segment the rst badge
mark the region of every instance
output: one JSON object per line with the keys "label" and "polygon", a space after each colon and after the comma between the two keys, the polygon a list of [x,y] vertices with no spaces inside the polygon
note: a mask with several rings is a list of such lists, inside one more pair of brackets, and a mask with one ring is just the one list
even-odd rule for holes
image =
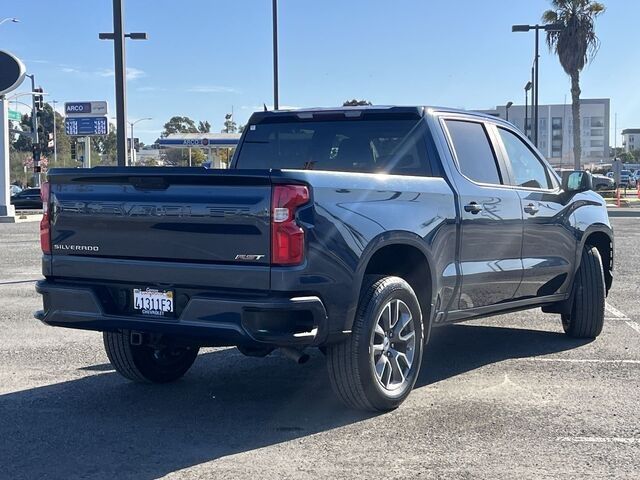
{"label": "rst badge", "polygon": [[258,261],[265,257],[265,255],[256,255],[244,254],[240,254],[235,256],[235,260],[248,261]]}

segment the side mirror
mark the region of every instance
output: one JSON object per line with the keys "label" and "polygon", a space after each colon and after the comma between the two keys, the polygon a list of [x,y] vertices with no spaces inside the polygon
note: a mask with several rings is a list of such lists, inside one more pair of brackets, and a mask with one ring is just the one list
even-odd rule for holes
{"label": "side mirror", "polygon": [[587,191],[593,189],[592,177],[590,173],[586,171],[566,171],[562,173],[562,188],[565,192],[572,193],[577,193]]}

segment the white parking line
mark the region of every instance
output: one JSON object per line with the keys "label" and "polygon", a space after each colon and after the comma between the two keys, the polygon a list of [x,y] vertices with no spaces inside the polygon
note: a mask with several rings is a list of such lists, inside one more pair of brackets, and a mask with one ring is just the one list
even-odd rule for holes
{"label": "white parking line", "polygon": [[625,323],[638,333],[640,334],[640,324],[637,323],[637,322],[629,320],[626,320]]}
{"label": "white parking line", "polygon": [[570,363],[593,363],[616,364],[636,364],[640,365],[640,360],[624,359],[575,359],[553,358],[547,358],[530,357],[526,358],[515,359],[517,360],[531,361],[538,362],[547,362]]}
{"label": "white parking line", "polygon": [[614,307],[608,302],[606,302],[605,305],[605,309],[612,317],[620,319],[627,319],[628,317],[622,312]]}
{"label": "white parking line", "polygon": [[584,437],[579,436],[575,437],[558,437],[556,440],[560,442],[585,443],[613,443],[632,444],[636,444],[640,443],[640,438],[628,437]]}

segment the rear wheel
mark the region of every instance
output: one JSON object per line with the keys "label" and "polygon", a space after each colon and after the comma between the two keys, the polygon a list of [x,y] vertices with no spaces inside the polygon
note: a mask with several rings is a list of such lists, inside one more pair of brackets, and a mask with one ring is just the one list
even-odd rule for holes
{"label": "rear wheel", "polygon": [[396,408],[407,398],[415,383],[419,373],[424,341],[423,337],[422,314],[419,303],[413,290],[407,282],[397,277],[368,277],[360,299],[359,307],[350,337],[347,341],[327,347],[327,360],[330,379],[337,396],[349,407],[363,410],[384,411]]}
{"label": "rear wheel", "polygon": [[187,346],[173,346],[168,342],[163,342],[156,345],[132,345],[131,340],[131,331],[125,330],[114,332],[103,332],[103,339],[106,352],[109,360],[118,373],[130,380],[145,383],[165,383],[174,381],[182,377],[193,364],[198,354],[199,348]]}
{"label": "rear wheel", "polygon": [[562,325],[566,334],[575,338],[595,338],[601,333],[604,321],[606,288],[601,257],[597,248],[587,245],[583,249],[580,267],[576,274],[573,287],[573,301],[570,314],[562,314]]}

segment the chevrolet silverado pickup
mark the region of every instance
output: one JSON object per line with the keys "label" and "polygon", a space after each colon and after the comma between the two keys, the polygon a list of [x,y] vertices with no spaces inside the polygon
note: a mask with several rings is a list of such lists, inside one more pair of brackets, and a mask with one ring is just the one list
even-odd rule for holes
{"label": "chevrolet silverado pickup", "polygon": [[47,325],[101,331],[109,360],[120,374],[133,381],[159,383],[177,380],[193,365],[200,347],[235,346],[245,355],[266,356],[276,349],[302,363],[307,348],[318,347],[326,356],[330,382],[337,396],[349,407],[379,411],[396,408],[409,394],[416,381],[432,329],[454,322],[539,307],[558,316],[569,337],[595,338],[603,328],[605,298],[612,284],[613,234],[603,199],[592,190],[588,172],[574,171],[558,176],[527,138],[511,124],[494,117],[449,109],[414,107],[349,107],[345,108],[258,112],[251,116],[228,169],[140,167],[101,167],[89,169],[53,169],[42,189],[44,212],[40,230],[44,279],[36,284],[45,306],[35,316]]}

